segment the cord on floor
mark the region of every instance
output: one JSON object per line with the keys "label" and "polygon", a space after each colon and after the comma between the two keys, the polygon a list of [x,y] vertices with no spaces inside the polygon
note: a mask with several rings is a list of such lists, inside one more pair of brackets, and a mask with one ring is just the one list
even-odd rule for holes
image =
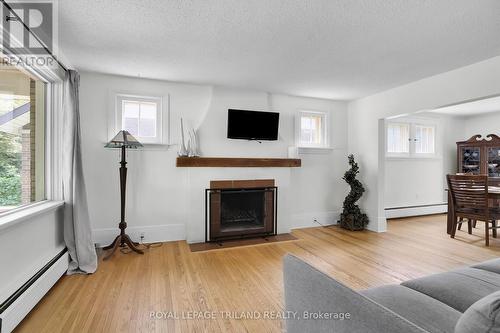
{"label": "cord on floor", "polygon": [[316,219],[314,219],[313,222],[316,223],[325,228],[330,226],[332,225],[325,225],[321,223]]}
{"label": "cord on floor", "polygon": [[[162,242],[150,243],[146,244],[142,242],[143,241],[143,237],[141,237],[141,241],[140,240],[139,245],[144,247],[144,249],[148,249],[161,247],[163,244]],[[132,250],[131,249],[127,247],[122,247],[124,248],[120,248],[120,252],[124,254],[127,254],[132,252]]]}

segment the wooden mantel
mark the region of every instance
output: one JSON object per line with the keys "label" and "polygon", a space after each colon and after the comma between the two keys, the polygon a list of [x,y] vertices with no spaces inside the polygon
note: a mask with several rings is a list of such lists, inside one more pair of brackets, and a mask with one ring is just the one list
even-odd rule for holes
{"label": "wooden mantel", "polygon": [[301,159],[275,158],[231,158],[209,157],[178,157],[176,161],[176,166],[179,167],[301,167]]}

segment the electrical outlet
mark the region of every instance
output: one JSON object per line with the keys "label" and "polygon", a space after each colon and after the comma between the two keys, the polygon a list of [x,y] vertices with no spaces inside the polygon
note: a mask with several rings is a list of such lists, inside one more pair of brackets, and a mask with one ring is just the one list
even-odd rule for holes
{"label": "electrical outlet", "polygon": [[140,232],[140,239],[142,243],[145,238],[145,232]]}

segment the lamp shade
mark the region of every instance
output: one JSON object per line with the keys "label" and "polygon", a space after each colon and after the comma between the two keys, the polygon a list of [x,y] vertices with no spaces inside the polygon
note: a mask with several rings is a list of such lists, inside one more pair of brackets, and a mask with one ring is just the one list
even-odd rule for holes
{"label": "lamp shade", "polygon": [[130,148],[136,148],[143,147],[143,145],[134,137],[127,131],[126,130],[122,130],[117,133],[113,139],[108,142],[105,146],[105,148],[123,148],[121,147]]}

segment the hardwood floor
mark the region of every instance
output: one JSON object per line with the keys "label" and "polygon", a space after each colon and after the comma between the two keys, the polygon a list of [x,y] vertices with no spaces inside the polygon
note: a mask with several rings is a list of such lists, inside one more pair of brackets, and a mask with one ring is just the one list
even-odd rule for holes
{"label": "hardwood floor", "polygon": [[[295,254],[351,287],[358,289],[399,282],[500,256],[500,240],[493,239],[489,248],[484,247],[483,226],[480,222],[473,236],[459,230],[455,240],[446,235],[446,217],[441,215],[389,221],[387,233],[350,232],[334,227],[321,227],[296,230],[292,233],[299,240],[253,246],[191,253],[186,242],[170,242],[149,250],[144,256],[117,253],[112,260],[100,263],[98,272],[88,276],[64,276],[19,326],[16,332],[271,332],[281,332],[285,328],[281,319],[241,319],[242,315],[264,315],[264,311],[275,313],[283,310],[282,257],[287,252]],[[209,311],[213,319],[190,319],[181,317],[199,315],[191,311]],[[157,316],[179,315],[180,319],[156,319],[150,317],[152,312],[160,312]]]}

